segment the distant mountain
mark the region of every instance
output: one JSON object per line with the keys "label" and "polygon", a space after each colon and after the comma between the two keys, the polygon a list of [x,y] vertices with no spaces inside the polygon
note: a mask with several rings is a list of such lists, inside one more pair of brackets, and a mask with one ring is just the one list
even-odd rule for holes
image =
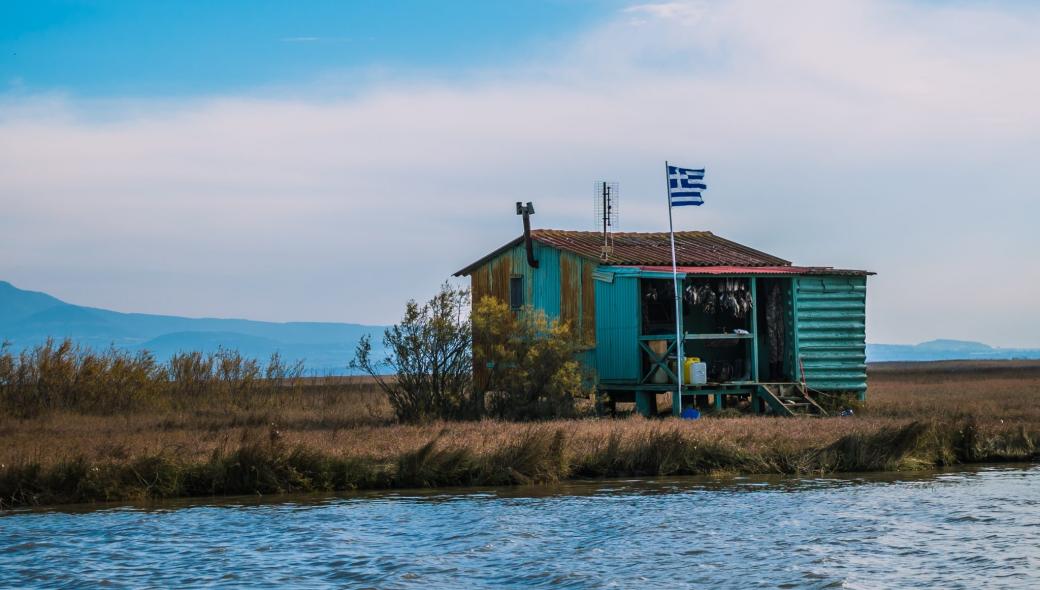
{"label": "distant mountain", "polygon": [[65,303],[49,295],[39,292],[21,290],[4,281],[0,281],[0,325],[44,311],[48,309],[64,305]]}
{"label": "distant mountain", "polygon": [[0,280],[0,341],[7,341],[16,350],[36,345],[51,337],[57,339],[68,337],[78,343],[95,348],[116,347],[129,350],[148,350],[163,360],[177,352],[198,350],[209,352],[221,347],[237,350],[248,356],[265,359],[277,351],[287,360],[303,359],[309,372],[344,374],[358,340],[365,334],[373,334],[377,346],[384,327],[353,324],[300,322],[280,323],[232,319],[195,318],[118,312],[69,304],[47,294],[19,289],[7,282]]}
{"label": "distant mountain", "polygon": [[914,345],[873,344],[867,344],[867,362],[904,361],[969,360],[1034,359],[1040,359],[1040,349],[1025,349],[997,348],[978,342],[943,339],[938,339]]}
{"label": "distant mountain", "polygon": [[914,345],[918,350],[931,351],[954,351],[969,354],[989,353],[996,349],[986,344],[972,341],[965,341],[946,339],[937,339]]}
{"label": "distant mountain", "polygon": [[[69,304],[47,294],[19,289],[7,282],[0,281],[0,341],[7,341],[17,350],[36,345],[51,337],[58,339],[68,337],[81,344],[96,348],[116,347],[129,350],[148,350],[161,360],[181,351],[214,351],[221,347],[236,350],[250,357],[265,359],[277,351],[288,361],[303,359],[309,372],[343,374],[359,339],[366,334],[374,335],[373,343],[378,347],[384,327],[341,323],[317,323],[301,322],[279,323],[232,319],[195,318],[118,312]],[[1040,359],[1040,349],[1017,349],[997,348],[978,342],[940,339],[913,345],[867,344],[867,362],[979,359]]]}

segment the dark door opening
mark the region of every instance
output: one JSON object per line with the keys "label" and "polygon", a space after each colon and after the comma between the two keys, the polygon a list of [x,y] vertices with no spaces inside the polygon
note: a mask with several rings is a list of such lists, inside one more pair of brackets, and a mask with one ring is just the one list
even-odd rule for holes
{"label": "dark door opening", "polygon": [[789,322],[790,279],[757,278],[756,285],[758,304],[756,313],[758,322],[758,343],[760,380],[768,382],[792,382],[794,373],[788,355],[790,345]]}

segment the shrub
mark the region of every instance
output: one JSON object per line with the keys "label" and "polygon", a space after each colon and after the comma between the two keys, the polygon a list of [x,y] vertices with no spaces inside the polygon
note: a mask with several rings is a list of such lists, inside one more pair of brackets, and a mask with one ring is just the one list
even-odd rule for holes
{"label": "shrub", "polygon": [[[465,315],[470,301],[468,289],[455,289],[446,282],[438,294],[422,306],[412,299],[407,303],[404,317],[400,323],[384,331],[383,343],[386,354],[383,359],[373,358],[370,336],[362,337],[349,367],[369,373],[385,393],[398,419],[407,423],[435,419],[456,419],[472,417],[476,412],[471,399],[471,327]],[[387,374],[395,375],[394,379],[383,378]]]}
{"label": "shrub", "polygon": [[486,296],[474,306],[472,317],[474,340],[474,360],[477,365],[488,367],[486,383],[478,384],[478,390],[492,392],[487,401],[488,411],[494,416],[507,419],[524,420],[569,417],[575,415],[575,399],[588,396],[577,356],[583,346],[568,324],[548,319],[542,311],[527,307],[514,312],[505,302]]}
{"label": "shrub", "polygon": [[171,390],[175,399],[196,401],[200,399],[208,389],[214,366],[214,360],[212,355],[207,356],[199,351],[177,353],[172,356],[168,364],[169,375],[171,382]]}
{"label": "shrub", "polygon": [[299,389],[303,368],[302,361],[290,365],[274,354],[266,366],[235,351],[221,350],[214,353],[187,352],[174,355],[167,363],[160,363],[147,351],[132,353],[114,348],[98,351],[76,345],[67,339],[60,342],[49,340],[31,349],[14,354],[7,345],[0,346],[0,412],[26,418],[57,410],[106,415],[163,407],[236,406],[254,407],[260,402],[271,401],[275,396],[296,393]]}
{"label": "shrub", "polygon": [[99,352],[77,346],[67,339],[59,343],[49,339],[44,343],[14,355],[7,346],[0,348],[0,406],[12,414],[22,417],[32,417],[51,410],[68,409],[99,414],[108,414],[135,409],[156,398],[164,389],[167,378],[164,368],[147,352],[132,353],[115,349]]}

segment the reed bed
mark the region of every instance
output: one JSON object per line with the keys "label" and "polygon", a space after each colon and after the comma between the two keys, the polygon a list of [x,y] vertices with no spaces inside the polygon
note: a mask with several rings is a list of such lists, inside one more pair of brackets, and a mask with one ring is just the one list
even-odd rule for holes
{"label": "reed bed", "polygon": [[564,420],[527,424],[492,421],[395,425],[390,408],[371,383],[357,377],[303,381],[284,396],[262,396],[254,408],[247,404],[200,403],[196,408],[169,406],[109,415],[58,409],[29,418],[0,414],[0,502],[8,506],[183,496],[554,482],[573,478],[724,473],[820,474],[838,471],[904,470],[980,461],[1032,461],[1040,458],[1040,362],[1031,363],[951,364],[917,363],[871,367],[869,402],[848,418],[709,417],[698,421],[641,418]]}

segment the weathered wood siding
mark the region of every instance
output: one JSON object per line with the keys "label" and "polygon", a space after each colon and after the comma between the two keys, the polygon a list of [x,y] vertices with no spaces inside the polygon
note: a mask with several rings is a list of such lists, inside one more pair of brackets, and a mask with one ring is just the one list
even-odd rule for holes
{"label": "weathered wood siding", "polygon": [[[471,273],[471,286],[474,303],[487,295],[508,303],[510,278],[516,276],[524,277],[525,303],[543,311],[549,318],[566,322],[590,349],[596,347],[596,305],[595,288],[592,276],[598,266],[596,262],[537,243],[534,244],[535,257],[539,263],[538,269],[531,268],[527,262],[526,250],[522,244],[515,247],[486,262]],[[486,367],[479,367],[474,364],[474,373],[480,383],[486,379]],[[585,359],[591,363],[592,354],[585,354]],[[474,342],[475,347],[481,346],[479,342]]]}
{"label": "weathered wood siding", "polygon": [[592,276],[598,265],[584,259],[582,266],[581,281],[581,333],[583,341],[586,345],[592,347],[596,347],[596,307],[595,284]]}
{"label": "weathered wood siding", "polygon": [[576,331],[580,328],[580,274],[581,262],[579,258],[569,253],[562,253],[560,260],[559,287],[560,291],[560,311],[559,318],[561,322],[566,324]]}

